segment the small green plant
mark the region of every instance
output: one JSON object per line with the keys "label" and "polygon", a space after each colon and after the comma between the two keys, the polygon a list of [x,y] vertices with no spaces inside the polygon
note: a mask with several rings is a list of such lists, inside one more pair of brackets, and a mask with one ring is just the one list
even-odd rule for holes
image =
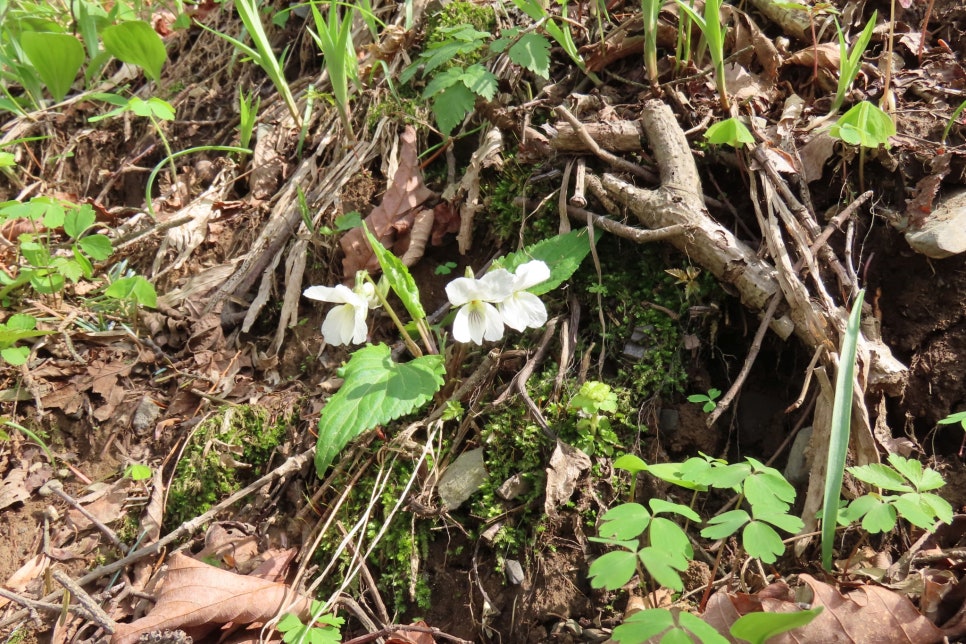
{"label": "small green plant", "polygon": [[598,537],[589,537],[592,541],[622,548],[607,553],[594,560],[588,571],[592,587],[616,590],[628,583],[635,575],[646,571],[657,584],[680,592],[684,587],[680,574],[687,569],[688,563],[693,556],[693,549],[685,531],[672,520],[658,515],[664,514],[680,516],[697,523],[701,519],[693,510],[685,506],[653,498],[649,502],[650,511],[639,503],[625,503],[608,510],[601,518]]}
{"label": "small green plant", "polygon": [[829,131],[830,136],[837,138],[851,145],[857,145],[863,148],[877,148],[881,145],[889,148],[889,137],[896,135],[896,126],[890,115],[869,101],[863,101],[858,103],[841,116]]}
{"label": "small green plant", "polygon": [[835,114],[841,107],[851,86],[861,67],[861,58],[871,39],[877,18],[877,11],[874,11],[868,23],[853,44],[849,50],[843,31],[836,18],[835,23],[838,37],[840,65],[838,83],[836,93],[829,114]]}
{"label": "small green plant", "polygon": [[[338,4],[334,2],[327,3],[327,18],[323,17],[315,0],[310,3],[316,30],[308,31],[323,54],[324,61],[337,107],[344,126],[351,139],[355,138],[348,111],[348,105],[350,97],[350,82],[354,84],[358,82],[358,61],[351,34],[353,19],[357,9],[350,4],[346,6],[346,15],[340,17]],[[370,13],[371,19],[375,19]]]}
{"label": "small green plant", "polygon": [[[49,459],[49,462],[53,464],[55,461],[53,454],[44,440],[44,434],[39,430],[36,432],[29,429],[20,424],[4,418],[2,425],[10,428],[22,434],[31,440],[41,448]],[[0,440],[6,441],[10,440],[10,436],[0,427]]]}
{"label": "small green plant", "polygon": [[[87,234],[95,222],[95,214],[89,203],[78,206],[59,200],[46,197],[34,197],[28,203],[10,202],[0,205],[0,222],[15,218],[22,218],[35,227],[36,232],[23,233],[19,237],[19,252],[23,261],[14,276],[0,271],[0,300],[5,301],[12,292],[28,285],[40,294],[53,294],[62,290],[68,280],[76,284],[81,278],[91,279],[93,275],[93,262],[107,259],[113,252],[110,239],[102,234]],[[53,251],[52,232],[61,226],[69,239],[69,254],[58,254]]]}
{"label": "small green plant", "polygon": [[658,21],[661,8],[663,4],[662,0],[641,0],[641,13],[643,21],[644,47],[644,62],[649,82],[653,88],[658,85],[658,68],[657,53]]}
{"label": "small green plant", "polygon": [[945,126],[941,140],[944,145],[948,138],[950,132],[954,124],[956,124],[960,116],[966,107],[966,101],[963,101],[955,110]]}
{"label": "small green plant", "polygon": [[860,290],[855,300],[841,343],[838,371],[836,377],[828,451],[828,463],[824,485],[821,544],[823,566],[827,571],[831,570],[835,531],[838,520],[839,502],[849,441],[858,336],[860,332],[861,311],[864,298],[864,290]]}
{"label": "small green plant", "polygon": [[676,279],[675,284],[684,285],[685,289],[685,298],[689,300],[699,293],[701,287],[698,279],[701,274],[701,269],[690,265],[683,269],[665,269],[665,273],[669,274]]}
{"label": "small green plant", "polygon": [[18,313],[12,315],[4,322],[0,324],[0,358],[11,366],[19,366],[25,364],[30,352],[30,348],[26,346],[18,346],[19,341],[50,334],[54,331],[40,330],[36,328],[36,319],[32,316]]}
{"label": "small green plant", "polygon": [[703,15],[699,15],[694,9],[682,0],[676,0],[678,5],[701,30],[711,58],[715,73],[715,80],[719,95],[720,108],[726,113],[730,111],[730,100],[728,96],[724,66],[724,43],[727,30],[720,17],[720,10],[723,0],[705,0]]}
{"label": "small green plant", "polygon": [[443,276],[451,274],[457,266],[456,262],[449,261],[440,264],[435,268],[434,273],[437,275]]}
{"label": "small green plant", "polygon": [[895,526],[899,517],[922,529],[933,532],[937,520],[947,524],[952,522],[953,510],[948,501],[930,491],[943,487],[946,483],[940,473],[928,467],[924,469],[917,459],[908,459],[893,453],[888,456],[889,466],[879,463],[847,468],[850,473],[863,482],[878,488],[878,492],[869,493],[853,500],[839,514],[839,523],[846,525],[861,520],[863,529],[872,534],[891,531]]}
{"label": "small green plant", "polygon": [[261,99],[257,96],[253,98],[253,93],[247,93],[243,91],[239,91],[239,142],[241,147],[246,148],[250,148],[251,141],[253,134]]}
{"label": "small green plant", "polygon": [[123,476],[131,479],[134,481],[138,481],[150,479],[152,476],[152,471],[150,467],[142,464],[131,464],[124,469]]}
{"label": "small green plant", "polygon": [[586,65],[573,39],[569,24],[566,20],[568,4],[568,0],[558,0],[562,17],[561,25],[547,13],[546,4],[536,0],[513,0],[514,4],[542,27],[564,51],[585,75],[596,85],[600,85],[601,81],[594,73],[587,70]]}
{"label": "small green plant", "polygon": [[283,634],[283,643],[288,644],[303,643],[312,644],[338,644],[341,640],[341,628],[344,623],[344,619],[330,614],[322,614],[324,607],[321,602],[313,600],[311,604],[312,616],[319,615],[308,624],[304,624],[295,614],[289,613],[285,614],[276,626],[277,630]]}
{"label": "small green plant", "polygon": [[709,413],[715,410],[717,406],[716,400],[719,398],[722,392],[718,389],[714,388],[710,388],[706,394],[692,394],[687,397],[688,402],[698,404],[702,404],[702,409],[704,413]]}
{"label": "small green plant", "polygon": [[728,145],[736,149],[745,145],[750,145],[755,143],[755,138],[747,127],[741,120],[736,117],[731,117],[710,126],[705,133],[704,137],[709,144],[716,145]]}
{"label": "small green plant", "polygon": [[595,381],[586,381],[569,403],[568,409],[578,414],[579,418],[576,425],[577,437],[574,445],[589,455],[599,452],[609,456],[613,454],[613,449],[620,446],[619,440],[612,427],[609,415],[617,412],[617,396],[606,383]]}
{"label": "small green plant", "polygon": [[302,128],[302,119],[290,87],[285,77],[282,65],[272,49],[271,44],[260,17],[257,0],[235,0],[234,5],[247,33],[252,40],[254,47],[247,44],[236,38],[212,29],[199,21],[195,24],[227,41],[258,65],[267,75],[281,96],[296,126]]}

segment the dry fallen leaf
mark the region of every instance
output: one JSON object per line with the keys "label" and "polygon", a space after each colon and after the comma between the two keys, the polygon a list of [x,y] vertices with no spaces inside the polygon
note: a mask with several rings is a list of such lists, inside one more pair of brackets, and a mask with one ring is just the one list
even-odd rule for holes
{"label": "dry fallen leaf", "polygon": [[[912,644],[926,644],[943,641],[943,633],[920,613],[906,597],[880,586],[868,584],[844,595],[835,588],[806,574],[799,576],[812,592],[811,607],[821,606],[825,609],[809,624],[770,639],[768,644],[797,644],[803,642],[861,642],[865,644],[891,644],[905,642]],[[721,633],[727,633],[734,622],[742,615],[759,610],[766,612],[792,612],[801,610],[800,605],[796,603],[785,585],[773,584],[756,595],[731,594],[721,590],[713,595],[702,618]]]}
{"label": "dry fallen leaf", "polygon": [[558,440],[556,447],[550,459],[550,465],[547,469],[547,475],[545,505],[545,511],[547,515],[552,517],[557,515],[558,508],[567,502],[573,494],[576,488],[576,483],[582,472],[590,468],[592,464],[590,458],[582,451]]}
{"label": "dry fallen leaf", "polygon": [[[381,243],[388,248],[393,248],[398,233],[410,230],[415,210],[435,194],[422,183],[416,146],[416,132],[408,125],[399,138],[399,163],[392,180],[383,196],[382,202],[366,217],[365,223]],[[357,271],[364,268],[374,271],[379,267],[360,227],[347,232],[340,241],[345,256],[343,260],[343,277],[347,280],[353,279]]]}
{"label": "dry fallen leaf", "polygon": [[176,552],[170,559],[156,604],[148,615],[129,624],[119,624],[110,644],[134,644],[142,634],[160,630],[183,630],[197,641],[207,633],[229,622],[238,625],[269,622],[282,608],[297,614],[303,621],[309,617],[310,599],[297,594],[286,585],[222,570]]}

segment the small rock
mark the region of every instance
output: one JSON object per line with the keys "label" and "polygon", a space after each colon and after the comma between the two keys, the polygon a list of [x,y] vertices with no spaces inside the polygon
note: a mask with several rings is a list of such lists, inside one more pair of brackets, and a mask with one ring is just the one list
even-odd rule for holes
{"label": "small rock", "polygon": [[521,564],[517,560],[507,559],[504,562],[507,579],[511,585],[519,585],[524,581],[525,577]]}
{"label": "small rock", "polygon": [[529,492],[531,488],[530,482],[523,478],[521,474],[517,473],[509,478],[497,489],[496,493],[505,500],[510,501],[525,493]]}
{"label": "small rock", "polygon": [[444,507],[448,512],[457,508],[482,486],[486,479],[487,475],[483,458],[483,448],[478,448],[463,453],[446,469],[441,478],[438,487],[439,493]]}
{"label": "small rock", "polygon": [[813,431],[813,427],[805,427],[797,434],[790,450],[787,463],[784,471],[784,475],[787,480],[794,485],[799,485],[808,481],[811,466],[810,441]]}
{"label": "small rock", "polygon": [[936,204],[932,212],[919,230],[907,232],[905,236],[907,241],[914,250],[931,258],[940,259],[966,251],[966,190],[959,190],[936,200]]}
{"label": "small rock", "polygon": [[150,428],[153,428],[161,412],[162,408],[148,396],[143,396],[140,401],[134,413],[132,420],[132,428],[137,432],[142,432]]}
{"label": "small rock", "polygon": [[659,413],[658,427],[662,433],[671,434],[676,433],[679,427],[680,421],[680,414],[678,410],[674,409],[661,409]]}

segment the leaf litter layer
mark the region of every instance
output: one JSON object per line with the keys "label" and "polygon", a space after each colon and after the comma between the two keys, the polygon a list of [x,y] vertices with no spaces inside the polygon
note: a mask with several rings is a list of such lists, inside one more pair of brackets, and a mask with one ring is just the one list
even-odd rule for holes
{"label": "leaf litter layer", "polygon": [[[321,344],[319,311],[299,298],[304,286],[352,280],[358,267],[375,268],[357,231],[342,235],[337,218],[358,209],[381,242],[410,266],[432,312],[445,302],[439,268],[483,270],[502,240],[487,232],[505,216],[526,243],[591,222],[596,244],[583,269],[608,265],[597,251],[631,257],[634,244],[666,239],[678,250],[660,258],[685,286],[655,279],[645,304],[681,329],[673,359],[686,365],[688,384],[629,393],[617,443],[653,462],[681,460],[703,448],[738,462],[748,454],[787,461],[773,437],[809,423],[820,437],[838,343],[851,295],[861,286],[874,295],[859,353],[862,396],[854,398],[852,459],[858,466],[927,448],[952,488],[962,476],[960,441],[934,425],[966,401],[961,374],[963,274],[949,199],[964,184],[962,121],[952,118],[964,91],[960,55],[965,16],[955,2],[896,7],[892,39],[882,11],[844,103],[864,110],[839,141],[822,125],[835,98],[842,58],[830,9],[723,5],[725,82],[698,56],[699,31],[692,27],[693,51],[679,46],[680,9],[661,7],[653,37],[662,53],[655,87],[639,61],[646,46],[638,5],[610,5],[605,16],[575,6],[533,31],[535,7],[521,1],[525,14],[500,5],[451,49],[465,56],[431,80],[414,72],[412,86],[397,81],[424,45],[425,6],[374,7],[386,24],[353,22],[352,41],[360,66],[347,112],[309,33],[330,25],[272,7],[262,14],[298,107],[293,113],[257,66],[239,59],[231,43],[159,11],[151,18],[169,53],[156,84],[117,66],[105,68],[105,92],[127,83],[140,98],[163,97],[177,113],[160,131],[178,151],[205,144],[236,146],[238,92],[259,101],[252,159],[207,150],[184,156],[144,200],[146,174],[165,157],[159,130],[144,118],[86,124],[108,108],[74,86],[61,104],[27,118],[3,114],[3,151],[12,151],[18,166],[0,180],[4,199],[25,199],[40,192],[91,204],[121,259],[155,285],[157,307],[102,313],[80,282],[59,296],[14,294],[4,307],[36,318],[46,336],[10,338],[30,348],[26,368],[4,367],[6,416],[35,435],[7,426],[1,456],[5,588],[3,626],[77,641],[117,629],[118,642],[144,612],[167,629],[188,629],[191,609],[170,607],[160,580],[181,574],[182,554],[155,575],[161,546],[187,544],[195,559],[227,568],[247,581],[202,573],[201,622],[247,626],[273,620],[275,607],[252,614],[244,587],[263,561],[287,561],[265,546],[295,547],[297,565],[270,573],[301,593],[332,599],[351,624],[343,635],[411,626],[398,641],[434,634],[480,641],[498,632],[508,641],[603,637],[619,622],[627,594],[591,590],[585,567],[606,551],[588,543],[596,517],[618,502],[626,481],[611,480],[609,457],[579,453],[561,407],[587,378],[619,378],[634,360],[656,361],[660,347],[629,348],[654,330],[613,316],[631,310],[603,286],[559,300],[554,331],[489,353],[452,356],[462,382],[443,392],[435,409],[350,444],[321,484],[309,467],[315,422],[342,381],[336,370],[349,354]],[[956,570],[959,517],[929,540],[908,527],[867,544],[846,532],[837,576],[817,581],[813,545],[767,572],[749,573],[741,552],[724,543],[718,575],[733,580],[702,606],[696,601],[712,578],[698,574],[684,586],[695,594],[675,604],[725,631],[740,614],[791,609],[777,584],[811,588],[810,605],[826,608],[805,640],[824,641],[844,622],[883,625],[892,614],[914,631],[909,642],[961,637]],[[239,461],[242,447],[214,439],[201,446],[228,468],[252,471],[236,501],[161,535],[165,492],[201,420],[219,418],[224,405],[253,405],[296,421],[265,463]],[[492,473],[523,474],[532,489],[506,501],[485,483],[467,508],[444,513],[434,486],[461,454],[481,445]],[[29,623],[22,601],[61,602],[42,582],[46,569],[63,566],[81,585],[74,597],[115,589],[100,613],[78,599],[61,625],[50,607]],[[754,152],[701,144],[704,127],[731,115],[720,110],[722,86],[759,143]],[[67,492],[97,520],[56,516],[41,519],[43,485],[65,469]],[[232,8],[204,4],[192,9],[195,22],[229,34],[242,34]],[[853,145],[876,140],[869,106],[881,99],[896,128],[887,148]],[[837,18],[850,43],[868,23],[872,12],[849,4]],[[151,479],[101,490],[92,481],[115,481],[131,462],[151,465]],[[685,393],[725,389],[710,418],[691,412]],[[19,221],[4,221],[6,267],[16,277]],[[511,163],[533,178],[507,197],[497,186]],[[793,411],[810,357],[825,374]],[[218,588],[235,590],[228,615],[207,599]],[[651,585],[646,608],[671,606],[673,596]],[[373,326],[370,340],[399,346],[392,326]],[[536,423],[530,443],[514,444],[510,435]],[[461,25],[480,16],[457,7],[448,18]],[[663,297],[692,285],[677,311]],[[488,35],[503,37],[508,55],[494,55]],[[722,285],[729,296],[709,294],[699,279]],[[153,594],[158,604],[138,604],[131,590]],[[816,495],[803,487],[806,523]],[[839,594],[847,577],[862,590]],[[750,593],[737,602],[737,576]],[[712,497],[711,515],[729,499]],[[54,462],[36,445],[48,441]]]}

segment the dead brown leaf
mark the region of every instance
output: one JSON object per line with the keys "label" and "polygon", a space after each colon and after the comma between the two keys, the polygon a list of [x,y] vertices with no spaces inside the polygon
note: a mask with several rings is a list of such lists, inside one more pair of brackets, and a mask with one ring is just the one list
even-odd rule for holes
{"label": "dead brown leaf", "polygon": [[590,468],[592,464],[590,458],[582,451],[558,440],[556,447],[550,459],[550,465],[547,469],[545,508],[546,515],[553,517],[557,515],[559,507],[568,501],[576,489],[576,483],[582,472]]}
{"label": "dead brown leaf", "polygon": [[[892,644],[902,642],[925,644],[943,641],[943,633],[919,612],[906,597],[877,585],[864,585],[844,596],[835,588],[806,574],[799,576],[812,592],[811,607],[821,606],[825,609],[809,624],[770,639],[770,644],[796,644],[802,642],[861,642],[865,644]],[[757,595],[732,594],[719,590],[709,601],[703,619],[722,633],[727,633],[734,621],[744,614],[758,610],[769,612],[792,612],[801,610],[784,584],[773,584]]]}
{"label": "dead brown leaf", "polygon": [[286,585],[221,570],[177,552],[170,559],[157,603],[148,615],[129,624],[119,624],[110,644],[134,644],[142,634],[160,630],[183,630],[197,641],[207,633],[227,623],[238,625],[269,622],[280,610],[286,609],[298,615],[303,621],[309,617],[310,599],[297,594]]}
{"label": "dead brown leaf", "polygon": [[[416,147],[416,131],[408,125],[399,138],[399,161],[398,166],[381,202],[365,219],[365,223],[380,242],[388,248],[392,248],[400,231],[409,231],[416,209],[436,194],[426,187],[422,181]],[[378,264],[361,228],[356,228],[347,232],[340,241],[345,256],[343,260],[343,279],[352,281],[356,272],[364,268],[373,272],[378,269]]]}

